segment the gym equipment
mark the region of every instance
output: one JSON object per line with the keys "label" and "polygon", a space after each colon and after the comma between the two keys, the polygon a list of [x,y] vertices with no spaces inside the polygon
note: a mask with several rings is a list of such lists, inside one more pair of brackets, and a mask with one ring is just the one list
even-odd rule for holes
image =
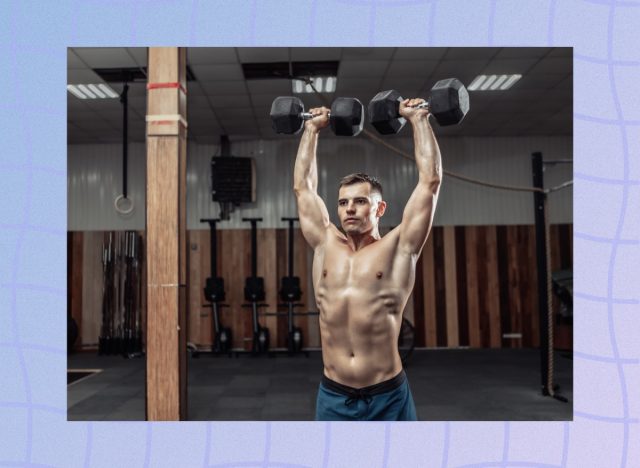
{"label": "gym equipment", "polygon": [[300,286],[300,278],[293,275],[294,224],[300,218],[291,218],[283,217],[281,221],[287,221],[289,225],[288,238],[288,276],[282,277],[281,281],[280,298],[288,307],[288,324],[287,347],[290,354],[301,352],[303,341],[303,333],[301,328],[294,325],[294,307],[303,306],[294,302],[301,300],[302,292]]}
{"label": "gym equipment", "polygon": [[269,348],[269,329],[260,325],[258,314],[258,308],[267,306],[267,304],[259,303],[265,299],[264,281],[263,277],[257,277],[257,222],[261,222],[263,218],[242,218],[242,222],[251,222],[252,268],[252,276],[246,278],[245,282],[244,295],[245,299],[250,304],[243,304],[243,307],[251,307],[252,311],[253,336],[252,339],[252,355],[268,353]]}
{"label": "gym equipment", "polygon": [[141,299],[142,295],[142,258],[141,237],[133,231],[105,233],[102,252],[103,274],[102,322],[99,340],[98,354],[103,355],[121,354],[125,357],[136,357],[142,355]]}
{"label": "gym equipment", "polygon": [[[133,200],[129,199],[127,195],[127,181],[128,159],[128,95],[129,85],[125,80],[122,93],[120,97],[120,101],[123,107],[123,141],[122,180],[122,186],[123,184],[122,194],[117,197],[114,202],[115,210],[123,216],[128,216],[133,212],[134,206]],[[128,206],[122,203],[124,200],[128,201]]]}
{"label": "gym equipment", "polygon": [[281,278],[281,287],[279,293],[282,304],[278,304],[279,307],[287,307],[287,313],[277,312],[264,313],[263,315],[272,316],[279,316],[286,315],[288,327],[287,342],[287,352],[290,356],[302,352],[308,357],[310,353],[302,350],[304,334],[301,328],[296,326],[295,327],[294,316],[313,315],[319,315],[319,312],[294,312],[294,308],[304,306],[304,304],[295,302],[300,300],[302,295],[302,291],[300,287],[300,278],[293,275],[294,243],[294,223],[300,218],[294,218],[284,217],[280,220],[288,222],[288,275]]}
{"label": "gym equipment", "polygon": [[102,312],[102,322],[99,340],[98,355],[107,355],[111,354],[111,340],[113,333],[113,327],[112,323],[114,303],[113,305],[114,287],[114,258],[112,246],[112,233],[109,233],[107,238],[106,233],[103,242],[102,256],[103,272],[103,289]]}
{"label": "gym equipment", "polygon": [[[211,303],[203,307],[212,307],[212,334],[213,342],[211,352],[212,354],[223,353],[230,353],[233,340],[231,327],[222,326],[219,316],[219,308],[226,307],[230,305],[221,303],[225,300],[225,292],[224,279],[217,276],[217,238],[216,223],[221,220],[216,218],[214,219],[200,219],[200,222],[208,222],[210,227],[210,246],[211,276],[206,279],[206,284],[204,288],[205,299]],[[198,352],[192,352],[192,357],[197,357]]]}
{"label": "gym equipment", "polygon": [[141,236],[132,231],[125,232],[125,245],[124,266],[125,270],[124,279],[124,290],[123,331],[122,352],[125,357],[135,357],[141,354],[142,348],[141,309],[140,305],[142,277],[140,257],[141,250]]}
{"label": "gym equipment", "polygon": [[[329,115],[330,125],[334,133],[339,136],[356,136],[362,131],[364,122],[364,108],[361,102],[355,98],[349,98],[339,97],[333,101]],[[303,127],[304,121],[312,119],[314,116],[310,113],[304,112],[304,106],[301,100],[296,97],[281,97],[276,98],[272,104],[270,115],[272,122],[272,127],[277,134],[294,134],[299,132]]]}
{"label": "gym equipment", "polygon": [[542,152],[533,152],[532,157],[533,186],[541,190],[533,192],[534,198],[534,217],[535,223],[536,257],[538,292],[539,320],[540,348],[541,386],[542,396],[550,396],[565,403],[569,400],[559,393],[559,385],[554,383],[554,324],[549,287],[549,283],[552,279],[550,260],[550,254],[548,250],[549,234],[549,219],[547,213],[547,195],[544,191],[544,169]]}
{"label": "gym equipment", "polygon": [[564,323],[569,324],[573,323],[573,269],[566,269],[552,272],[552,287],[553,293],[557,296],[560,301],[560,310],[556,317],[556,323],[560,324]]}
{"label": "gym equipment", "polygon": [[[428,108],[430,113],[435,117],[440,126],[445,126],[457,124],[461,122],[469,110],[469,98],[468,91],[458,79],[454,78],[437,81],[431,91],[428,102],[420,104],[415,108]],[[398,133],[406,123],[406,119],[399,115],[399,105],[403,98],[397,90],[387,90],[376,94],[369,104],[368,109],[369,120],[379,133],[385,135]]]}

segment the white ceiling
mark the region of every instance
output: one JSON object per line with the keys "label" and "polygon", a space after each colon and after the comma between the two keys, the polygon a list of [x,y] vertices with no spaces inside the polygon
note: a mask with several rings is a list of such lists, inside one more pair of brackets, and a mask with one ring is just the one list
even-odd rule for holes
{"label": "white ceiling", "polygon": [[[394,88],[407,97],[428,97],[428,90],[440,79],[458,77],[467,87],[477,74],[519,73],[524,76],[512,89],[502,92],[470,92],[470,111],[460,125],[435,129],[441,135],[502,136],[544,135],[572,135],[573,64],[571,48],[292,48],[188,48],[188,63],[196,79],[188,83],[188,110],[189,138],[200,143],[218,143],[221,135],[226,134],[231,140],[287,138],[293,137],[276,135],[271,128],[269,114],[271,102],[278,95],[292,95],[289,80],[244,80],[241,63],[339,60],[337,88],[335,94],[326,95],[329,101],[338,96],[356,97],[366,105],[378,91]],[[122,142],[122,108],[118,99],[102,100],[81,100],[68,93],[68,140],[69,144]],[[68,84],[75,84],[104,82],[92,69],[146,67],[147,48],[68,48]],[[145,141],[146,88],[144,83],[131,83],[129,93],[129,141]],[[307,108],[321,105],[320,98],[310,94],[299,95]],[[120,94],[122,85],[110,84]]]}

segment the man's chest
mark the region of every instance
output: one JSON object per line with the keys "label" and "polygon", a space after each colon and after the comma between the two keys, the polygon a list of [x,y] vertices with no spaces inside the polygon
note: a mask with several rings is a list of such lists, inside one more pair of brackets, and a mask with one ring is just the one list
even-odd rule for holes
{"label": "man's chest", "polygon": [[337,244],[328,246],[318,264],[315,273],[318,277],[319,282],[323,285],[330,288],[363,287],[374,288],[392,281],[399,264],[397,254],[393,248],[381,240],[358,251],[353,251],[347,245]]}

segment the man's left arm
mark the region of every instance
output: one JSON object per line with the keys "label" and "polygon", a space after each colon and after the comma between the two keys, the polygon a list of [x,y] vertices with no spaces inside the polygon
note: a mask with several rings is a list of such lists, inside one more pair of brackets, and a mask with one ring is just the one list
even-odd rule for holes
{"label": "man's left arm", "polygon": [[433,220],[442,177],[442,168],[440,151],[432,129],[428,121],[429,114],[427,109],[416,109],[412,107],[422,103],[423,99],[415,99],[411,100],[404,100],[400,105],[400,114],[410,122],[413,128],[416,166],[418,171],[418,182],[405,207],[399,233],[400,248],[404,251],[413,255],[419,255],[427,239]]}

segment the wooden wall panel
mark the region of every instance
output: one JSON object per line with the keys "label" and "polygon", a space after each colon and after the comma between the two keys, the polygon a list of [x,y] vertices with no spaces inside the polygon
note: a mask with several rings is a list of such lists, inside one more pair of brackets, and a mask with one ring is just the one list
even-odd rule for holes
{"label": "wooden wall panel", "polygon": [[[278,293],[280,281],[277,272],[277,263],[278,253],[276,247],[276,239],[275,230],[271,229],[258,229],[257,234],[258,253],[257,258],[257,275],[264,278],[265,292],[265,302],[269,307],[260,308],[259,312],[276,311],[278,303]],[[278,342],[277,329],[277,316],[259,316],[259,321],[262,327],[267,327],[270,331],[270,341],[274,344]]]}
{"label": "wooden wall panel", "polygon": [[446,345],[449,347],[459,347],[458,314],[457,281],[457,271],[455,233],[455,226],[443,226],[444,257],[445,292],[446,328]]}
{"label": "wooden wall panel", "polygon": [[468,345],[473,348],[478,348],[482,346],[480,322],[479,280],[478,273],[478,246],[477,235],[478,227],[474,226],[469,226],[464,228],[465,239],[466,277],[467,291],[466,289],[468,311],[467,315],[468,319],[468,331],[469,341]]}
{"label": "wooden wall panel", "polygon": [[532,314],[530,318],[531,330],[531,346],[535,347],[539,347],[540,343],[539,328],[539,310],[538,289],[538,285],[536,261],[536,256],[535,229],[532,225],[529,229],[528,256],[531,273],[531,290]]}
{"label": "wooden wall panel", "polygon": [[457,291],[456,291],[458,307],[458,337],[460,346],[469,346],[469,329],[468,306],[467,296],[468,292],[466,268],[466,246],[465,235],[463,226],[455,226],[455,233],[456,261],[456,285]]}
{"label": "wooden wall panel", "polygon": [[[520,319],[522,315],[522,299],[521,294],[523,287],[521,275],[521,267],[520,246],[521,242],[519,230],[519,226],[507,226],[506,233],[506,244],[503,248],[507,251],[507,288],[501,287],[501,290],[506,289],[508,300],[506,313],[503,312],[507,319],[503,328],[503,333],[518,334],[522,334],[522,328]],[[505,338],[507,348],[518,348],[522,347],[522,338],[513,338]]]}
{"label": "wooden wall panel", "polygon": [[485,228],[486,234],[485,240],[486,260],[485,278],[486,282],[486,288],[485,305],[488,316],[489,338],[489,346],[493,348],[497,348],[501,347],[501,339],[500,304],[500,287],[498,267],[498,258],[497,231],[496,226],[489,226]]}
{"label": "wooden wall panel", "polygon": [[444,264],[445,260],[444,243],[444,233],[442,227],[437,227],[433,229],[434,249],[434,276],[436,315],[436,338],[437,342],[436,347],[447,347],[447,331],[446,308],[446,296],[445,273]]}
{"label": "wooden wall panel", "polygon": [[211,271],[210,264],[210,254],[209,239],[204,238],[205,231],[188,231],[188,239],[189,275],[187,280],[188,288],[189,307],[188,328],[188,341],[195,344],[204,343],[212,343],[211,328],[212,318],[212,313],[211,308],[205,307],[206,303],[203,291],[206,279],[210,276]]}
{"label": "wooden wall panel", "polygon": [[[415,285],[414,290],[419,288],[423,290],[423,303],[422,314],[417,310],[414,311],[415,322],[416,326],[420,324],[421,331],[417,336],[418,340],[417,342],[425,346],[432,347],[437,346],[437,328],[436,307],[435,278],[433,228],[432,233],[428,238],[421,256],[422,267],[422,289],[420,283]],[[424,340],[420,339],[424,336]]]}
{"label": "wooden wall panel", "polygon": [[[412,293],[407,301],[407,305],[403,313],[403,318],[409,320],[414,326],[414,335],[416,340],[420,342],[424,342],[425,338],[424,317],[423,313],[415,313],[416,309],[422,310],[424,302],[425,288],[414,286]],[[423,261],[424,255],[420,255],[416,263],[415,281],[415,285],[420,285],[427,284],[424,280],[424,270]],[[409,317],[409,306],[411,304],[411,313],[412,317]]]}
{"label": "wooden wall panel", "polygon": [[500,338],[501,342],[501,347],[511,347],[511,340],[505,334],[511,333],[510,316],[510,298],[509,291],[510,287],[509,276],[509,246],[507,237],[509,226],[496,226],[496,240],[497,258],[499,293],[499,305],[500,327],[501,334]]}
{"label": "wooden wall panel", "polygon": [[[315,300],[313,293],[306,285],[312,282],[310,279],[312,268],[309,258],[313,258],[308,255],[310,248],[304,239],[300,230],[296,229],[294,232],[294,275],[300,277],[300,282],[303,294],[300,302],[305,305],[297,310],[301,312],[306,311],[317,311]],[[319,332],[319,316],[315,315],[313,316],[300,316],[296,317],[295,322],[303,331],[303,345],[306,347],[320,347]]]}
{"label": "wooden wall panel", "polygon": [[[412,310],[412,321],[416,329],[416,346],[439,347],[464,346],[477,347],[535,347],[539,345],[538,327],[537,281],[535,267],[535,236],[533,226],[469,226],[450,228],[434,227],[417,262],[416,285],[406,311]],[[250,229],[236,230],[218,230],[218,274],[225,278],[228,308],[222,308],[220,314],[222,323],[233,328],[235,348],[249,349],[252,330],[250,309],[242,307],[245,276],[250,276]],[[101,253],[104,232],[73,232],[70,243],[82,252],[82,265],[75,255],[72,261],[73,275],[81,277],[83,309],[80,319],[83,344],[97,344],[101,319],[102,277]],[[187,294],[189,303],[188,340],[204,347],[211,346],[211,309],[201,307],[205,304],[203,292],[205,279],[210,276],[209,229],[189,231],[189,273]],[[279,302],[278,293],[282,276],[287,274],[287,229],[258,230],[258,272],[266,278],[268,311],[275,311]],[[303,291],[301,310],[317,310],[310,281],[312,253],[303,238],[300,229],[295,229],[294,274],[300,277]],[[552,265],[555,269],[572,265],[572,225],[560,225],[552,228]],[[296,317],[296,325],[303,329],[305,346],[320,347],[318,316]],[[261,318],[261,323],[269,327],[274,346],[284,347],[286,342],[286,317]],[[557,325],[555,346],[564,349],[572,349],[571,325]],[[522,333],[522,340],[502,340],[502,333]],[[142,293],[143,317],[146,317],[146,294]],[[502,255],[504,266],[499,266]]]}
{"label": "wooden wall panel", "polygon": [[102,261],[102,251],[103,233],[96,231],[82,233],[82,269],[83,273],[82,290],[82,305],[83,309],[82,332],[82,345],[91,346],[97,345],[101,327],[102,315],[103,278]]}
{"label": "wooden wall panel", "polygon": [[[449,320],[449,316],[441,311],[451,311],[451,299],[456,301],[458,310],[457,323],[459,346],[484,347],[534,347],[539,345],[538,329],[537,280],[535,272],[535,235],[533,226],[460,226],[455,228],[455,256],[445,244],[452,245],[449,228],[434,228],[418,263],[422,271],[422,300],[416,302],[415,324],[421,324],[422,331],[416,335],[418,346],[452,346],[448,335],[442,331],[451,329],[452,324],[442,324],[437,321]],[[572,225],[559,225],[552,228],[552,265],[554,269],[568,267],[572,265]],[[557,328],[556,347],[571,349],[571,326],[562,325]],[[521,338],[502,339],[503,333],[522,334]],[[448,264],[455,260],[456,282],[451,282],[453,268]],[[452,287],[457,289],[456,298],[452,298]],[[446,284],[444,288],[441,283],[444,275]]]}

